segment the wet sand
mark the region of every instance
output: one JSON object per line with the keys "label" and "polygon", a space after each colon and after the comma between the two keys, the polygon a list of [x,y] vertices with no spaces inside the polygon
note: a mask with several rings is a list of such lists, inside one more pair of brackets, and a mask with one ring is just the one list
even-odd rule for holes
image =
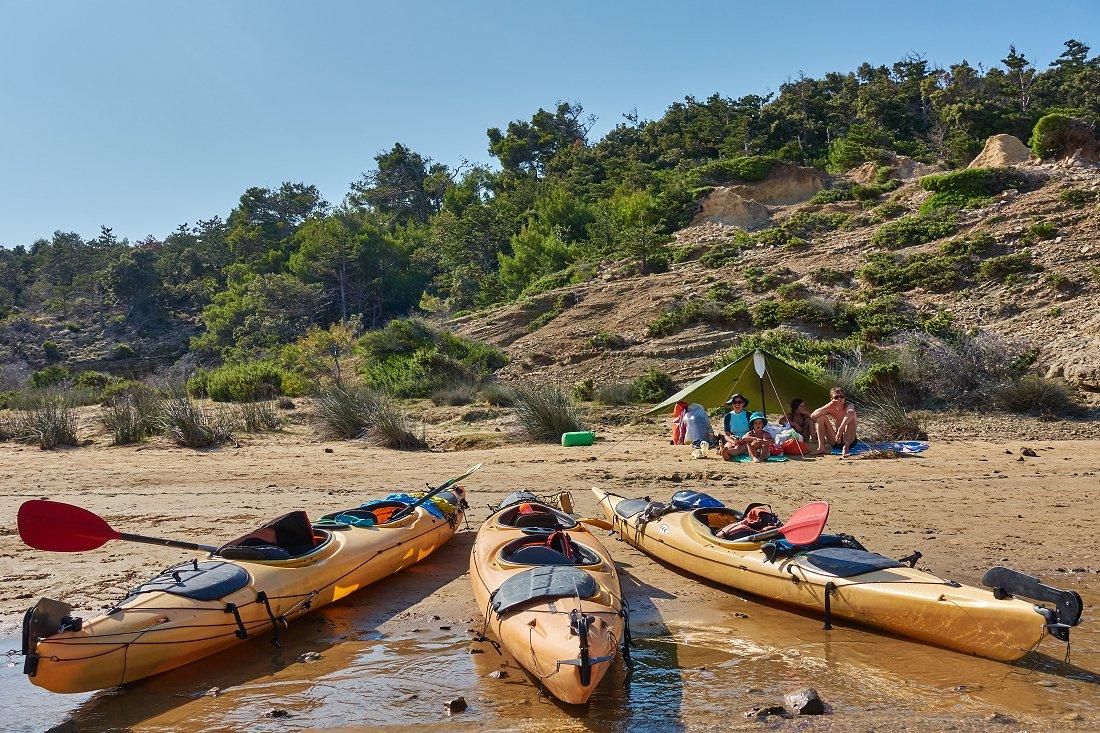
{"label": "wet sand", "polygon": [[[401,729],[414,723],[457,730],[754,730],[765,727],[743,713],[781,700],[783,693],[813,685],[834,712],[821,718],[768,722],[782,730],[1092,730],[1100,726],[1100,633],[1093,610],[1100,598],[1100,441],[1030,442],[1040,456],[1019,461],[1021,443],[940,440],[921,458],[843,461],[833,458],[760,465],[688,460],[687,450],[669,448],[652,428],[617,429],[620,441],[583,448],[523,445],[461,452],[408,454],[340,442],[316,443],[301,429],[203,453],[157,446],[114,448],[99,446],[51,452],[0,444],[0,625],[8,650],[15,647],[22,612],[43,594],[72,603],[90,617],[160,568],[188,556],[178,551],[113,542],[94,552],[70,555],[43,554],[22,546],[13,523],[21,501],[46,496],[100,512],[119,530],[212,542],[233,537],[272,516],[300,507],[316,515],[395,490],[420,488],[483,461],[485,468],[466,482],[471,492],[470,528],[420,564],[296,623],[284,635],[281,651],[259,638],[218,657],[123,688],[89,695],[57,696],[33,688],[21,674],[18,655],[0,673],[0,728],[7,730],[210,730]],[[922,550],[921,566],[962,582],[977,583],[987,566],[1001,564],[1040,574],[1048,583],[1081,591],[1089,608],[1075,632],[1070,666],[1061,662],[1066,646],[1049,639],[1020,665],[994,663],[844,624],[824,633],[819,618],[768,605],[677,572],[608,537],[605,542],[620,566],[636,644],[633,676],[616,669],[587,707],[571,708],[546,699],[516,665],[470,635],[482,625],[466,577],[473,534],[491,504],[516,488],[543,494],[571,491],[580,514],[597,513],[589,489],[596,484],[626,495],[665,498],[680,487],[706,491],[735,506],[766,498],[784,515],[813,498],[832,501],[831,529],[852,533],[870,548],[897,557]],[[462,694],[469,710],[448,718],[443,702]],[[297,661],[306,650],[321,653],[319,661]],[[487,676],[501,665],[510,673],[501,680]],[[1017,721],[1014,727],[991,719],[995,713]]]}

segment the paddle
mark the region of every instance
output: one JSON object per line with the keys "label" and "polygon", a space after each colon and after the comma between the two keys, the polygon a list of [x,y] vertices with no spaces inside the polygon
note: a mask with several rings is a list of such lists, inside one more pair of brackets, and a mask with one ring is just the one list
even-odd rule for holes
{"label": "paddle", "polygon": [[451,487],[460,481],[468,477],[483,466],[479,463],[472,467],[463,474],[448,480],[438,487],[431,490],[414,503],[396,512],[389,520],[389,522],[395,521],[407,515],[439,493]]}
{"label": "paddle", "polygon": [[65,503],[46,500],[30,500],[23,503],[18,510],[17,523],[20,536],[27,545],[35,549],[60,552],[77,552],[95,549],[112,540],[121,540],[214,553],[217,547],[188,542],[120,532],[113,529],[104,519],[85,509]]}
{"label": "paddle", "polygon": [[828,518],[830,506],[827,502],[820,501],[811,503],[796,511],[784,525],[744,538],[738,538],[736,542],[762,542],[773,539],[781,535],[793,545],[804,545],[812,543],[820,537]]}

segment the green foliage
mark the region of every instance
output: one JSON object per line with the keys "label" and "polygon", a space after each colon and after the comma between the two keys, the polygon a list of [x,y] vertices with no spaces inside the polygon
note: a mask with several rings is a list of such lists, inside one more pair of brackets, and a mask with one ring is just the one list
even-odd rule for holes
{"label": "green foliage", "polygon": [[1076,208],[1082,208],[1100,199],[1100,192],[1072,188],[1061,191],[1058,196],[1059,200]]}
{"label": "green foliage", "polygon": [[516,384],[513,388],[515,413],[521,425],[531,439],[537,442],[558,442],[562,433],[583,430],[584,426],[568,393],[557,384],[528,382]]}
{"label": "green foliage", "polygon": [[888,160],[893,141],[889,132],[882,127],[872,122],[866,123],[858,122],[849,126],[847,134],[834,140],[828,147],[828,167],[830,171],[845,172],[865,162],[871,161],[884,162]]}
{"label": "green foliage", "polygon": [[1052,240],[1057,234],[1057,229],[1056,225],[1048,221],[1035,221],[1028,227],[1028,238],[1032,241]]}
{"label": "green foliage", "polygon": [[920,179],[920,186],[933,194],[922,203],[920,210],[923,215],[930,215],[940,210],[949,210],[975,207],[985,204],[991,197],[1009,189],[1026,190],[1032,186],[1024,175],[1014,168],[974,168],[925,176]]}
{"label": "green foliage", "polygon": [[76,407],[79,402],[74,399],[71,392],[49,389],[37,396],[33,403],[16,412],[8,431],[17,441],[37,445],[43,449],[52,449],[57,447],[78,445]]}
{"label": "green foliage", "polygon": [[914,216],[905,216],[882,225],[873,233],[871,241],[875,246],[893,250],[926,243],[952,234],[956,229],[957,221],[954,215],[935,214],[931,215],[922,214]]}
{"label": "green foliage", "polygon": [[724,328],[733,328],[746,324],[748,313],[744,303],[725,303],[710,299],[694,299],[683,302],[664,311],[648,325],[647,332],[650,337],[662,337],[672,335],[692,325],[704,323]]}
{"label": "green foliage", "polygon": [[733,182],[750,182],[763,180],[779,160],[770,156],[740,156],[732,158],[725,158],[709,162],[692,170],[696,185],[704,186],[713,185],[721,185]]}
{"label": "green foliage", "polygon": [[981,280],[1005,283],[1014,277],[1035,271],[1036,267],[1029,252],[1025,250],[1020,252],[990,258],[981,263],[978,269],[978,276]]}
{"label": "green foliage", "polygon": [[73,380],[74,387],[90,390],[103,390],[119,382],[124,381],[119,378],[103,372],[89,370],[85,371],[77,372]]}
{"label": "green foliage", "polygon": [[1095,126],[1080,118],[1063,112],[1053,112],[1042,117],[1035,123],[1029,143],[1034,154],[1042,159],[1060,158],[1071,153],[1078,148],[1083,148],[1087,151],[1095,151],[1098,144],[1095,134]]}
{"label": "green foliage", "polygon": [[747,334],[740,339],[739,343],[716,360],[715,368],[726,365],[757,349],[764,349],[805,372],[813,378],[823,380],[826,367],[831,359],[850,352],[855,343],[847,339],[812,339],[787,328],[778,328]]}
{"label": "green foliage", "polygon": [[70,372],[66,367],[58,365],[50,365],[41,370],[33,372],[30,379],[30,386],[36,389],[44,389],[59,385],[69,380],[70,376]]}
{"label": "green foliage", "polygon": [[1064,416],[1075,408],[1075,395],[1070,385],[1061,380],[1050,379],[1037,374],[1027,374],[1018,380],[1009,382],[1001,386],[997,391],[995,398],[997,405],[1006,410],[1012,412],[1058,417]]}
{"label": "green foliage", "polygon": [[569,298],[565,293],[555,298],[552,302],[552,307],[544,311],[530,321],[527,326],[527,331],[531,334],[549,323],[560,315],[568,308]]}
{"label": "green foliage", "polygon": [[767,271],[757,266],[751,266],[743,269],[742,275],[754,293],[763,293],[768,292],[780,285],[791,281],[795,275],[788,269]]}
{"label": "green foliage", "polygon": [[589,338],[589,343],[593,348],[603,350],[617,350],[625,348],[629,345],[629,340],[620,334],[604,331],[600,331]]}
{"label": "green foliage", "polygon": [[901,369],[899,362],[888,361],[872,363],[863,370],[855,380],[854,385],[858,393],[865,395],[879,393],[889,389],[897,389],[900,381]]}
{"label": "green foliage", "polygon": [[286,370],[271,361],[255,361],[249,362],[227,364],[211,370],[198,372],[188,380],[187,387],[190,394],[197,397],[207,397],[218,402],[248,402],[271,399],[280,395],[297,396],[301,393],[296,382]]}
{"label": "green foliage", "polygon": [[769,329],[786,324],[799,324],[819,328],[827,328],[832,324],[833,310],[827,303],[815,300],[781,300],[765,299],[755,304],[751,310],[753,326],[760,329]]}
{"label": "green foliage", "polygon": [[112,351],[111,358],[114,360],[123,360],[136,358],[137,354],[136,350],[130,344],[118,344]]}
{"label": "green foliage", "polygon": [[506,357],[499,350],[432,327],[423,320],[410,318],[391,321],[382,329],[366,333],[360,340],[358,349],[362,359],[361,374],[369,387],[399,397],[427,397],[437,390],[459,381],[478,382],[484,379],[507,363]]}
{"label": "green foliage", "polygon": [[964,285],[975,269],[969,257],[955,256],[938,253],[921,253],[906,257],[883,253],[871,253],[867,258],[867,264],[856,274],[880,293],[900,293],[919,287],[935,292],[947,292]]}
{"label": "green foliage", "polygon": [[650,369],[631,383],[631,391],[633,399],[637,402],[642,403],[658,402],[674,392],[677,388],[675,381],[667,374],[657,369]]}
{"label": "green foliage", "polygon": [[61,356],[60,349],[57,343],[53,341],[48,340],[43,342],[42,347],[43,352],[46,358],[50,360],[58,360]]}
{"label": "green foliage", "polygon": [[842,286],[847,284],[852,276],[852,272],[826,267],[818,267],[810,273],[810,278],[815,282],[826,285],[838,286]]}
{"label": "green foliage", "polygon": [[573,399],[577,401],[587,402],[594,401],[596,394],[596,390],[594,380],[590,378],[585,378],[574,383],[571,393]]}

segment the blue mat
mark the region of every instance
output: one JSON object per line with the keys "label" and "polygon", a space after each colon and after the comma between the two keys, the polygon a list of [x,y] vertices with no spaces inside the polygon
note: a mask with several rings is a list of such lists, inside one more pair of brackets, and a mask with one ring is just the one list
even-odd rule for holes
{"label": "blue mat", "polygon": [[[733,458],[733,462],[739,462],[741,463],[752,462],[752,458],[746,454],[741,454]],[[773,455],[768,458],[766,462],[783,462],[788,460],[787,456],[783,455]]]}
{"label": "blue mat", "polygon": [[[903,454],[918,454],[927,450],[930,448],[929,443],[920,441],[889,441],[877,443],[866,443],[861,441],[856,443],[849,451],[849,455],[857,455],[861,453],[880,450],[887,451],[894,451]],[[834,455],[842,455],[842,450],[834,448],[831,452]]]}

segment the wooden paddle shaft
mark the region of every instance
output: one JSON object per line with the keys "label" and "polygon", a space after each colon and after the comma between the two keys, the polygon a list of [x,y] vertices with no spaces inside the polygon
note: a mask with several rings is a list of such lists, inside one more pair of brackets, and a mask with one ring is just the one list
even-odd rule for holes
{"label": "wooden paddle shaft", "polygon": [[182,541],[151,537],[137,534],[125,533],[119,533],[119,539],[129,541],[162,546],[213,553],[217,551],[218,547]]}

